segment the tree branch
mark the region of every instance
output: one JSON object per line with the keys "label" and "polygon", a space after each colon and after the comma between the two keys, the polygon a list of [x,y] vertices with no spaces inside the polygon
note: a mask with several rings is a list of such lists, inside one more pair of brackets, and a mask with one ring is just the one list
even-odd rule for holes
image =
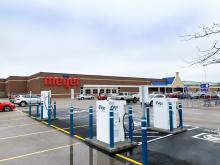
{"label": "tree branch", "polygon": [[[200,50],[198,47],[199,52],[200,52],[204,55],[198,56],[200,57],[195,58],[191,61],[188,62],[188,63],[190,66],[195,65],[207,65],[220,63],[220,58],[217,58],[217,55],[219,55],[220,49],[220,47],[216,46],[218,45],[218,40],[217,40],[210,49],[204,50]],[[220,23],[213,23],[213,26],[211,27],[205,27],[207,26],[200,27],[201,31],[201,33],[195,33],[189,35],[181,36],[184,37],[186,42],[187,41],[194,39],[198,39],[203,38],[210,37],[219,33],[220,35]]]}

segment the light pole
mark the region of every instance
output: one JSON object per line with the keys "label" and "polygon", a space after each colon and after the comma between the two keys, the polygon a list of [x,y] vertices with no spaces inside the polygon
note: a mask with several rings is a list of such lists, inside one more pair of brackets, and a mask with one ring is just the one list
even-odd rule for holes
{"label": "light pole", "polygon": [[205,83],[207,83],[206,74],[206,70],[207,64],[206,64],[201,65],[203,66],[204,72],[204,79]]}

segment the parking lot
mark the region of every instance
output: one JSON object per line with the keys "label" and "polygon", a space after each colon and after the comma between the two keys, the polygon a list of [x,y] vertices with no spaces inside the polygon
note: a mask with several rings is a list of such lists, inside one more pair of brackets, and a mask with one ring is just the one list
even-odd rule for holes
{"label": "parking lot", "polygon": [[[84,142],[84,138],[88,137],[88,106],[95,106],[95,101],[93,100],[74,101],[75,112],[74,115],[74,122],[75,138],[71,138],[69,135],[69,115],[70,99],[57,99],[57,115],[58,119],[52,121],[52,128],[47,126],[47,121],[44,122],[40,122],[32,118],[27,117],[28,107],[18,107],[16,112],[4,112],[0,113],[1,131],[0,141],[2,142],[0,164],[29,164],[31,160],[35,164],[59,164],[63,163],[68,164],[96,164],[103,164],[103,160],[106,165],[111,164],[141,164],[141,129],[140,125],[141,109],[140,105],[136,104],[128,104],[133,107],[134,119],[134,141],[138,143],[138,147],[132,150],[111,156],[88,146]],[[207,123],[202,121],[197,121],[198,119],[203,120],[208,120],[208,118],[214,116],[218,119],[219,111],[216,109],[193,109],[185,108],[184,110],[185,124],[188,131],[177,135],[168,134],[155,131],[148,131],[149,157],[150,164],[176,164],[180,165],[189,164],[207,164],[207,161],[217,165],[220,160],[216,154],[220,151],[218,138],[213,140],[206,139],[205,135],[211,133],[211,135],[219,137],[219,131],[215,129],[209,129],[219,125],[218,120],[211,120]],[[36,114],[36,107],[32,106],[32,113],[34,117]],[[197,127],[197,123],[203,124],[201,128]],[[94,120],[94,133],[96,132]],[[188,125],[193,122],[193,126]],[[202,128],[206,126],[210,128]],[[190,154],[186,151],[190,150]],[[204,114],[206,118],[202,117]]]}

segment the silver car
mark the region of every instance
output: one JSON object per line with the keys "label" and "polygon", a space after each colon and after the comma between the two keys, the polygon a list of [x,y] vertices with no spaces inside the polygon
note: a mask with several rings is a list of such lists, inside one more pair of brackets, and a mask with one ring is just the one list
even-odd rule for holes
{"label": "silver car", "polygon": [[19,95],[15,96],[14,104],[16,104],[20,106],[24,107],[31,103],[32,104],[40,104],[41,102],[41,100],[39,96],[35,95],[25,94],[27,95]]}
{"label": "silver car", "polygon": [[76,99],[81,100],[85,100],[85,99],[89,100],[93,100],[94,98],[94,96],[90,95],[81,94],[77,96]]}

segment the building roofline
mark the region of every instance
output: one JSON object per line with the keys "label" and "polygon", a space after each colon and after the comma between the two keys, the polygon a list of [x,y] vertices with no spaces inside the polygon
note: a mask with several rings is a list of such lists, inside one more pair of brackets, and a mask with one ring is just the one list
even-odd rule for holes
{"label": "building roofline", "polygon": [[153,78],[139,77],[134,77],[118,76],[105,75],[101,75],[85,74],[78,74],[64,73],[48,72],[40,72],[36,73],[28,77],[29,78],[37,77],[38,75],[43,74],[63,74],[63,75],[65,74],[75,76],[96,76],[108,78],[120,78],[135,79],[142,79],[146,81],[161,81],[161,82],[165,81],[165,80],[157,78]]}

